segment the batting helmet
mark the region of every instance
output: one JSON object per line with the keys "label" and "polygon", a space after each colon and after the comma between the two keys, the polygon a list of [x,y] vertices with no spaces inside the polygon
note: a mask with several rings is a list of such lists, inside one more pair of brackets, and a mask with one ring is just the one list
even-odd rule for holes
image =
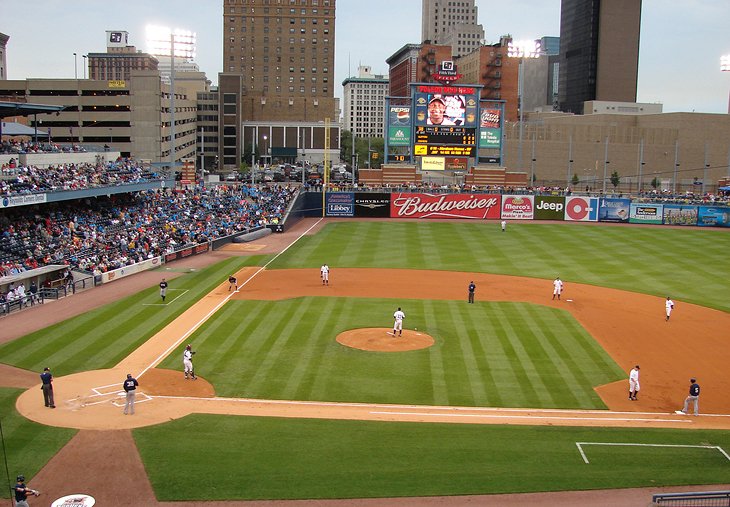
{"label": "batting helmet", "polygon": [[25,479],[24,475],[18,475],[16,479],[18,483],[19,482],[24,482],[25,480]]}

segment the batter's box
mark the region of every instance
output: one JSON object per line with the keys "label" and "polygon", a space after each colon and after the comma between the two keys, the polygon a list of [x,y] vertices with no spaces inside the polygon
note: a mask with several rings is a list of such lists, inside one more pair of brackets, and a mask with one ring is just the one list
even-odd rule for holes
{"label": "batter's box", "polygon": [[[125,398],[127,394],[123,391],[118,391],[118,398],[113,400],[112,403],[114,406],[122,408],[125,406],[126,402]],[[135,396],[135,404],[147,402],[153,400],[152,397],[142,392],[137,392]]]}

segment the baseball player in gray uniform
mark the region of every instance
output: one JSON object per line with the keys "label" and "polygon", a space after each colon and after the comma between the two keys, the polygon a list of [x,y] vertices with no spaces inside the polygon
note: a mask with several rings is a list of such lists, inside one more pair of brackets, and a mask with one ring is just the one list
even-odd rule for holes
{"label": "baseball player in gray uniform", "polygon": [[394,314],[394,319],[393,336],[396,336],[397,331],[399,336],[402,336],[402,328],[403,320],[405,319],[405,315],[399,306],[397,310]]}

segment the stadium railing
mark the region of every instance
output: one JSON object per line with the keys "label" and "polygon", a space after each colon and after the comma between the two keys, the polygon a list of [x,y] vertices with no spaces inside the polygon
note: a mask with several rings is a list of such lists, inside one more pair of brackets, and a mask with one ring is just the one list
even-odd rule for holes
{"label": "stadium railing", "polygon": [[658,506],[677,507],[730,507],[730,491],[711,491],[707,492],[693,492],[673,493],[655,494],[652,498],[652,505]]}

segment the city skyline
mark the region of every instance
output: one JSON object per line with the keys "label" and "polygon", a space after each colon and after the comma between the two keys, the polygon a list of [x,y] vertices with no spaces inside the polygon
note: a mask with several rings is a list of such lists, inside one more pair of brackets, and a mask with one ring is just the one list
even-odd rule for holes
{"label": "city skyline", "polygon": [[[200,9],[200,2],[161,0],[152,3],[130,0],[124,4],[99,4],[90,0],[75,0],[71,10],[69,4],[46,0],[34,2],[34,20],[32,28],[15,29],[19,24],[0,24],[0,31],[10,36],[7,48],[8,79],[19,80],[27,78],[74,78],[74,62],[78,77],[83,78],[84,54],[105,51],[105,30],[121,30],[130,32],[130,44],[145,51],[145,26],[162,25],[197,32],[197,54],[195,60],[214,85],[223,67],[223,3],[219,0],[207,0],[211,9]],[[725,0],[692,0],[679,9],[662,0],[643,0],[637,102],[663,103],[665,112],[684,111],[727,113],[730,72],[720,72],[720,56],[730,53],[730,39],[726,34],[726,20],[730,18],[730,4]],[[336,13],[335,70],[334,96],[342,98],[342,81],[350,76],[356,76],[358,65],[369,65],[376,74],[388,74],[386,59],[406,44],[421,43],[421,0],[403,0],[399,2],[338,0]],[[486,43],[497,43],[501,35],[510,34],[516,39],[560,36],[560,0],[516,0],[507,4],[477,0],[479,22],[484,26]],[[18,0],[3,0],[4,12],[24,13],[28,7]]]}

